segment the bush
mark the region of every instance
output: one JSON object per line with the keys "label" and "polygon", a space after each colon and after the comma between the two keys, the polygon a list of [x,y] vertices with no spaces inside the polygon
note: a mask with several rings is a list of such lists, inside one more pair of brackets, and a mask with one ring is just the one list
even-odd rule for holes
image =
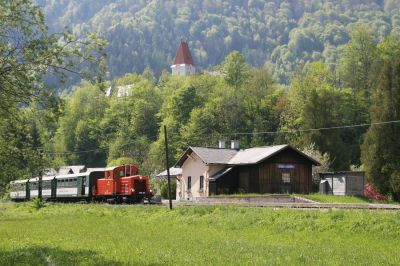
{"label": "bush", "polygon": [[[161,196],[164,199],[168,199],[168,184],[167,180],[164,180],[158,183],[159,185]],[[172,199],[176,199],[176,180],[171,178],[171,197]]]}
{"label": "bush", "polygon": [[2,191],[1,190],[0,188],[0,196],[1,196],[0,198],[3,200],[7,201],[11,199],[10,194],[10,186],[8,183]]}
{"label": "bush", "polygon": [[376,190],[372,184],[370,183],[366,183],[364,187],[364,195],[368,198],[372,200],[386,200],[386,198],[378,192]]}
{"label": "bush", "polygon": [[32,198],[31,204],[32,202],[32,207],[37,210],[41,209],[41,208],[45,207],[45,200],[38,198],[34,198],[33,200]]}

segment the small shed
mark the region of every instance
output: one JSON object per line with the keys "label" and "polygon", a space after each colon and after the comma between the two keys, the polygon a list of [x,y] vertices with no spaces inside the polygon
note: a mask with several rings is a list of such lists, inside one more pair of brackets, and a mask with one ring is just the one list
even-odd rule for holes
{"label": "small shed", "polygon": [[365,172],[361,171],[343,171],[341,172],[325,172],[319,174],[321,179],[320,186],[320,194],[345,195],[359,195],[364,196]]}

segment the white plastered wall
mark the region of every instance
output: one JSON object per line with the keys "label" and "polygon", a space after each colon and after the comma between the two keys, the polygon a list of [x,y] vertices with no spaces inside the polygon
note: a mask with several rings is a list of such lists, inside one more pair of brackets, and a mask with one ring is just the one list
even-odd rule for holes
{"label": "white plastered wall", "polygon": [[191,75],[195,74],[195,67],[191,65],[184,64],[180,64],[176,65],[171,65],[172,75],[180,75],[184,76]]}
{"label": "white plastered wall", "polygon": [[[208,178],[217,172],[224,168],[224,165],[208,165],[203,162],[195,153],[192,153],[186,160],[182,166],[182,175],[177,183],[176,196],[177,199],[188,199],[190,200],[199,197],[207,197],[209,194],[209,185]],[[200,190],[200,176],[204,177],[203,191]],[[188,176],[191,176],[191,188],[189,191],[187,188]]]}

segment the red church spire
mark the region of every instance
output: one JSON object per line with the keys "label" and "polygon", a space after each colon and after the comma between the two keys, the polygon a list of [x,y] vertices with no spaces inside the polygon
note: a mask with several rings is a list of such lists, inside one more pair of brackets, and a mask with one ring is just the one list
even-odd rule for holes
{"label": "red church spire", "polygon": [[193,60],[187,42],[183,40],[182,39],[180,45],[177,50],[176,55],[174,62],[174,65],[185,64],[194,66]]}

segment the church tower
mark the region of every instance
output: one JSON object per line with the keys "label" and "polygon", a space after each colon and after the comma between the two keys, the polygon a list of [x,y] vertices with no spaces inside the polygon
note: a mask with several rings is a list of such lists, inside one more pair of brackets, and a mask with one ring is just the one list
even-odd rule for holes
{"label": "church tower", "polygon": [[195,74],[195,68],[192,57],[187,42],[183,40],[182,39],[179,47],[178,47],[173,65],[171,65],[172,75],[179,75],[186,76]]}

